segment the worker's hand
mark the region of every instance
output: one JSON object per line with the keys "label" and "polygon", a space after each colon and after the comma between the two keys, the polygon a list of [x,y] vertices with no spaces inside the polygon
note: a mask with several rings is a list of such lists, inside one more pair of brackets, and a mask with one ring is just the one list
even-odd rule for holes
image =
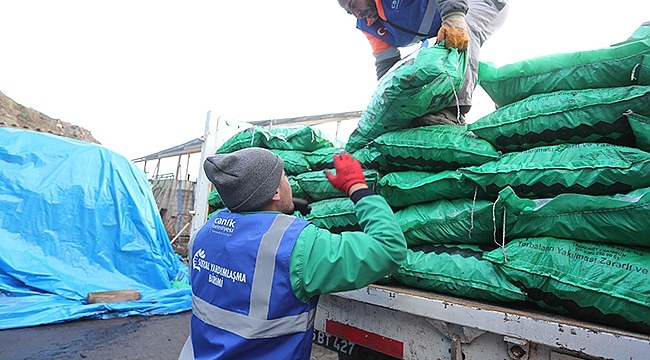
{"label": "worker's hand", "polygon": [[294,205],[294,209],[295,211],[299,211],[302,216],[304,216],[308,215],[311,211],[311,207],[308,202],[308,201],[303,199],[297,198],[293,198],[292,200]]}
{"label": "worker's hand", "polygon": [[347,153],[343,152],[339,154],[334,154],[334,165],[336,172],[335,176],[331,172],[325,171],[326,176],[334,187],[342,191],[349,196],[350,195],[350,190],[354,185],[361,184],[367,187],[367,184],[360,162]]}
{"label": "worker's hand", "polygon": [[443,22],[441,28],[439,29],[436,41],[439,43],[444,40],[444,44],[446,48],[455,48],[461,51],[467,50],[469,42],[469,38],[467,26],[465,19],[465,14],[461,12],[454,12],[443,17]]}

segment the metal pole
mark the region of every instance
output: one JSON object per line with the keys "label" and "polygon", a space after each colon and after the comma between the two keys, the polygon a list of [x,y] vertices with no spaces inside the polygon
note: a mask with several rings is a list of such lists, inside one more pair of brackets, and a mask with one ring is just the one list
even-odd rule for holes
{"label": "metal pole", "polygon": [[184,227],[180,230],[170,242],[172,244],[178,239],[183,231],[185,231],[186,228],[191,225],[191,222],[187,222]]}
{"label": "metal pole", "polygon": [[175,179],[177,180],[181,180],[180,176],[181,162],[182,155],[179,155],[178,158],[175,175]]}
{"label": "metal pole", "polygon": [[188,181],[190,180],[189,167],[191,154],[187,154],[187,159],[185,173],[186,177],[186,181]]}
{"label": "metal pole", "polygon": [[207,221],[208,207],[208,199],[211,188],[210,183],[203,171],[203,163],[208,155],[216,153],[217,147],[217,135],[220,117],[215,119],[211,116],[211,111],[208,111],[206,121],[199,164],[199,170],[197,176],[197,189],[195,193],[195,198],[191,232],[190,235],[190,241],[188,245],[188,254],[191,254],[191,246],[196,233],[203,225]]}

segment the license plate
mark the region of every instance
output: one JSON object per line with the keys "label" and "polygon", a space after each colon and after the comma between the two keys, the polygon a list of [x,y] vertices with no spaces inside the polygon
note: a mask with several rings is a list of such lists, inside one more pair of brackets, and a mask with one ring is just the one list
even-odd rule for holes
{"label": "license plate", "polygon": [[354,355],[356,348],[356,344],[347,340],[340,338],[318,330],[314,330],[313,337],[313,343],[331,350],[336,352],[348,355]]}

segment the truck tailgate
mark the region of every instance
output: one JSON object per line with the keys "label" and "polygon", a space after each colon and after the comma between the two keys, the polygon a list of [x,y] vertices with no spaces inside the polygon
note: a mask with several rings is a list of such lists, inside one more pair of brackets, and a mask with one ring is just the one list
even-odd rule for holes
{"label": "truck tailgate", "polygon": [[398,358],[411,359],[485,359],[492,358],[539,359],[573,359],[572,355],[609,359],[650,359],[650,336],[625,331],[529,309],[517,308],[513,305],[502,306],[423,291],[397,285],[372,285],[358,290],[321,296],[316,322],[316,329]]}

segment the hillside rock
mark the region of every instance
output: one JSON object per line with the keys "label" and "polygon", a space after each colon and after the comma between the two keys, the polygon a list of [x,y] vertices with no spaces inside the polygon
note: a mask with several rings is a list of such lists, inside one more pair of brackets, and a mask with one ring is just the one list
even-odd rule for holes
{"label": "hillside rock", "polygon": [[0,92],[0,127],[10,127],[52,134],[96,144],[102,144],[92,136],[91,132],[79,126],[51,118],[33,109],[22,106]]}

